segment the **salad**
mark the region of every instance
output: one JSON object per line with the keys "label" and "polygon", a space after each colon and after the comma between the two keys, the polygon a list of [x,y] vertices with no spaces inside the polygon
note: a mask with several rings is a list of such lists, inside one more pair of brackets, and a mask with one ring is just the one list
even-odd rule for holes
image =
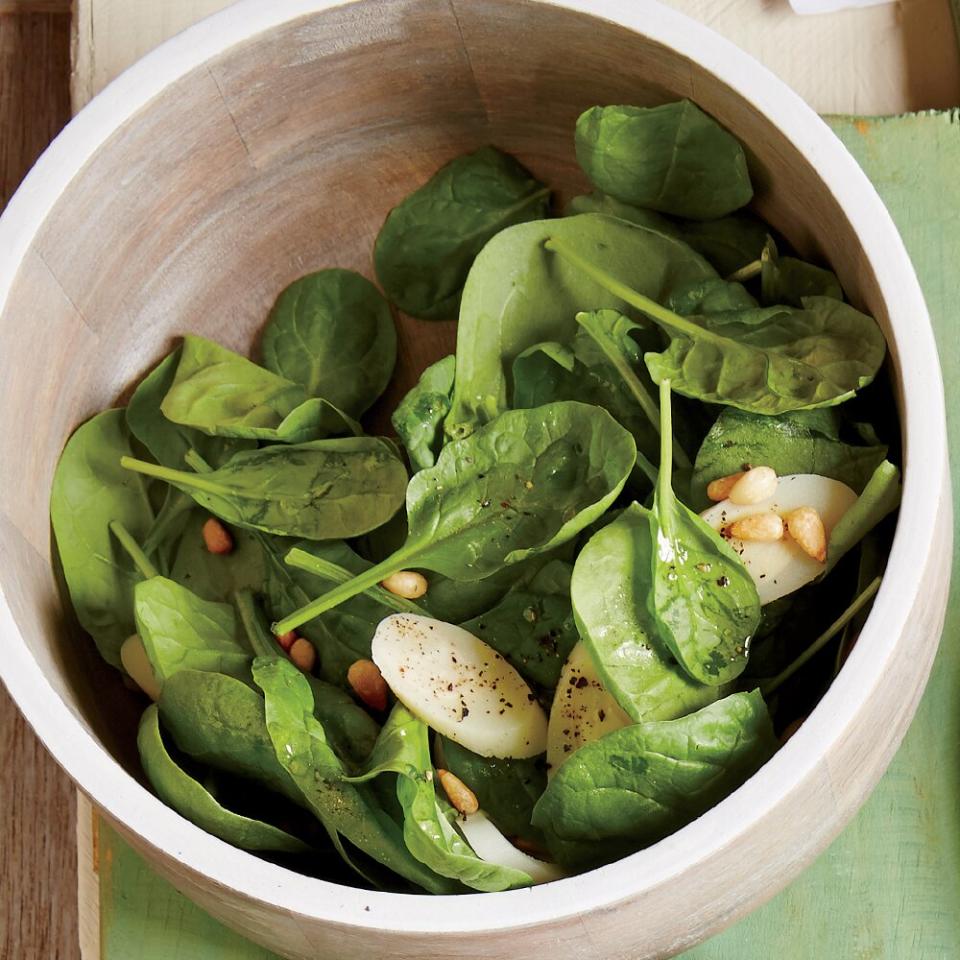
{"label": "salad", "polygon": [[[651,108],[612,106],[588,108],[575,125],[576,158],[594,189],[558,208],[551,190],[513,158],[490,146],[451,161],[388,214],[372,251],[378,286],[353,271],[331,268],[302,277],[280,293],[259,338],[258,363],[191,333],[138,384],[126,406],[96,414],[69,438],[54,475],[50,513],[63,576],[79,623],[145,703],[136,737],[145,778],[165,804],[224,841],[313,876],[389,890],[445,894],[518,888],[593,868],[655,843],[709,809],[762,766],[811,711],[847,655],[880,582],[899,496],[898,427],[878,324],[847,302],[833,272],[787,253],[769,226],[745,209],[754,195],[745,152],[733,136],[687,100]],[[392,379],[398,346],[391,306],[425,322],[458,318],[457,354],[436,360],[391,413],[395,438],[369,435],[369,412]]]}

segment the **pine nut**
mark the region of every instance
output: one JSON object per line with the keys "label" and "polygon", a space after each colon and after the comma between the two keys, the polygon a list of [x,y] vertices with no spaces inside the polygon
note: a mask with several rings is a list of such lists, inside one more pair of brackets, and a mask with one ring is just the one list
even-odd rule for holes
{"label": "pine nut", "polygon": [[737,482],[745,475],[743,471],[737,473],[715,479],[708,484],[706,492],[709,499],[715,502],[720,502],[728,499],[730,492]]}
{"label": "pine nut", "polygon": [[156,677],[142,641],[138,634],[133,634],[124,641],[119,652],[121,663],[125,671],[137,686],[141,690],[155,702],[160,698],[161,685]]}
{"label": "pine nut", "polygon": [[225,555],[231,553],[234,548],[234,542],[230,533],[218,519],[211,517],[203,524],[202,534],[206,550],[212,554]]}
{"label": "pine nut", "polygon": [[438,769],[437,774],[444,792],[452,805],[461,815],[466,816],[476,813],[479,809],[479,803],[476,796],[459,778],[449,771],[444,769]]}
{"label": "pine nut", "polygon": [[293,642],[289,650],[288,655],[291,661],[302,671],[306,673],[312,672],[317,660],[316,649],[310,641],[302,637],[298,637]]}
{"label": "pine nut", "polygon": [[288,653],[295,642],[299,637],[295,631],[291,631],[280,635],[276,635],[276,640],[283,650]]}
{"label": "pine nut", "polygon": [[402,570],[391,575],[382,581],[380,585],[391,593],[406,599],[417,599],[426,594],[428,587],[428,582],[422,574],[414,571]]}
{"label": "pine nut", "polygon": [[388,686],[376,664],[372,660],[362,659],[353,663],[348,669],[347,678],[349,684],[361,701],[373,710],[381,712],[387,708],[387,700]]}
{"label": "pine nut", "polygon": [[784,535],[784,524],[782,518],[778,515],[770,511],[741,518],[729,524],[725,531],[728,536],[745,541],[752,541],[769,542],[781,540]]}
{"label": "pine nut", "polygon": [[825,530],[821,517],[815,508],[807,506],[795,509],[786,515],[787,528],[790,535],[808,556],[820,563],[824,563],[826,559],[827,543]]}
{"label": "pine nut", "polygon": [[772,468],[765,466],[757,466],[745,472],[736,482],[729,491],[728,497],[731,502],[738,505],[752,505],[760,503],[773,497],[777,488],[777,474]]}

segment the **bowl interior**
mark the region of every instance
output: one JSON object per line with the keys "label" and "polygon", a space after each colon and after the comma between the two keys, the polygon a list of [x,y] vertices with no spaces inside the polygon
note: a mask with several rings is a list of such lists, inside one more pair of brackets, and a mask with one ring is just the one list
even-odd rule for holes
{"label": "bowl interior", "polygon": [[[174,82],[116,131],[67,186],[27,252],[0,318],[0,403],[8,425],[0,434],[0,583],[22,635],[57,691],[85,727],[136,776],[141,776],[132,743],[141,703],[97,657],[62,605],[52,568],[47,496],[56,459],[71,430],[92,413],[123,400],[137,380],[185,332],[196,332],[248,353],[278,292],[299,275],[328,266],[353,268],[373,279],[370,250],[387,210],[449,158],[489,142],[513,153],[565,198],[587,187],[574,162],[572,133],[577,114],[594,103],[651,104],[688,96],[726,125],[749,149],[759,211],[801,251],[822,256],[836,269],[851,300],[889,326],[876,275],[836,198],[825,188],[812,163],[750,103],[696,63],[619,25],[545,3],[510,0],[361,0],[291,20],[230,49]],[[422,322],[401,315],[399,368],[384,404],[390,409],[426,364],[454,349],[455,324]]]}

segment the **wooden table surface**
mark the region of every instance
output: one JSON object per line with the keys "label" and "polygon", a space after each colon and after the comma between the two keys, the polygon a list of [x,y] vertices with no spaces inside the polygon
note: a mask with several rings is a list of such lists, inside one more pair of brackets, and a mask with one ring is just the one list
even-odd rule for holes
{"label": "wooden table surface", "polygon": [[[800,22],[790,15],[784,0],[676,0],[674,4],[706,21],[740,43],[782,74],[818,109],[871,113],[949,106],[959,103],[960,73],[946,0],[909,0],[869,14],[863,11]],[[71,79],[71,0],[0,0],[0,210],[39,153],[69,118],[71,82],[76,103],[81,104],[133,58],[201,12],[226,4],[224,0],[163,0],[158,5],[141,0],[77,0],[77,64]],[[76,805],[73,787],[38,742],[0,684],[0,932],[0,958],[78,960],[77,935]],[[821,83],[817,76],[833,64],[860,81],[840,99],[834,91],[844,83]],[[843,27],[859,38],[853,63],[835,44]],[[818,32],[830,38],[826,47],[811,42]],[[803,43],[789,43],[786,37],[804,37]],[[872,42],[863,43],[867,23]]]}

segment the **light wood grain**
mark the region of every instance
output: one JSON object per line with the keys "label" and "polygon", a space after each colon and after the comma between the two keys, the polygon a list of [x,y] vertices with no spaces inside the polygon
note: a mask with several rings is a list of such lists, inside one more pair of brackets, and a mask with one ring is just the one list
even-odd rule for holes
{"label": "light wood grain", "polygon": [[[671,6],[707,24],[757,58],[798,91],[818,112],[879,115],[953,106],[960,102],[960,63],[949,0],[909,0],[819,16],[796,16],[785,0],[668,0]],[[231,0],[176,0],[140,5],[132,16],[129,0],[76,0],[77,49],[73,87],[74,104],[78,109],[116,75],[156,45],[197,20],[223,9]]]}

